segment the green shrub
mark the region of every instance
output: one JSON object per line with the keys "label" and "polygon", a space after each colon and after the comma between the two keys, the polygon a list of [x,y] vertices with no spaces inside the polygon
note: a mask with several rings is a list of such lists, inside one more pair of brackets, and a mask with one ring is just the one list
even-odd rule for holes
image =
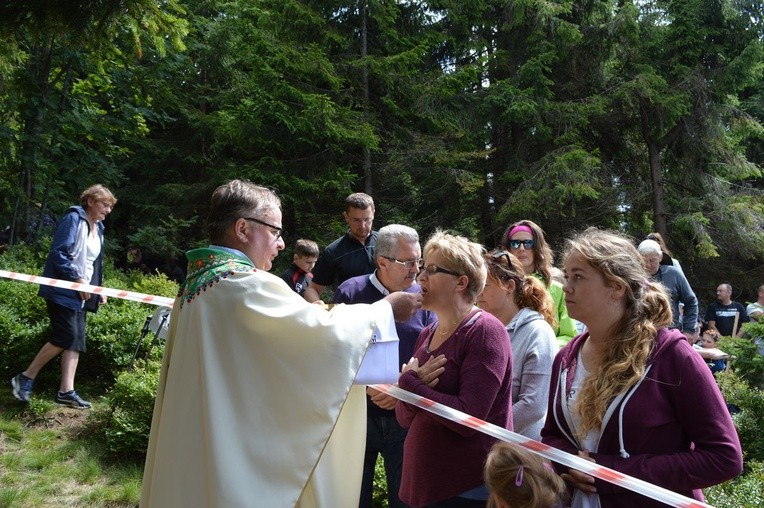
{"label": "green shrub", "polygon": [[380,455],[378,455],[375,467],[372,497],[372,508],[383,508],[388,506],[386,476],[384,466],[384,461]]}
{"label": "green shrub", "polygon": [[108,304],[101,306],[97,314],[89,316],[87,329],[88,333],[88,352],[81,356],[78,371],[78,378],[87,379],[90,384],[105,388],[112,385],[118,373],[128,367],[134,352],[135,346],[141,335],[141,330],[146,318],[154,309],[140,303],[114,299],[110,299]]}
{"label": "green shrub", "polygon": [[3,353],[0,357],[0,374],[4,379],[9,378],[24,369],[44,343],[49,332],[49,325],[44,300],[36,296],[38,286],[34,284],[8,280],[0,278],[0,293],[3,297],[0,301],[0,336],[4,344]]}
{"label": "green shrub", "polygon": [[51,240],[51,236],[41,240],[40,244],[34,247],[24,244],[18,244],[8,247],[6,251],[0,257],[0,269],[32,275],[41,275],[49,251]]}
{"label": "green shrub", "polygon": [[[110,386],[119,372],[127,368],[130,364],[147,319],[158,309],[154,306],[110,297],[106,305],[102,305],[98,312],[90,317],[88,323],[89,352],[81,357],[81,364],[79,372],[93,383],[103,387]],[[174,297],[177,292],[178,285],[162,274],[148,275],[132,272],[127,275],[116,272],[108,275],[103,286],[121,288],[136,292],[160,296]],[[142,341],[143,353],[153,336],[150,332]],[[154,358],[161,357],[161,349],[157,349]]]}
{"label": "green shrub", "polygon": [[764,417],[764,392],[751,386],[735,372],[728,371],[717,375],[722,393],[727,403],[734,406],[739,411],[732,415],[733,420],[736,426],[746,461],[753,461],[764,462],[764,435],[761,431],[761,422]]}
{"label": "green shrub", "polygon": [[752,322],[744,325],[746,336],[742,338],[732,337],[724,337],[719,340],[718,347],[728,353],[735,357],[732,364],[735,371],[747,380],[749,384],[758,388],[764,387],[764,357],[759,350],[759,345],[755,342],[761,338],[764,340],[764,323],[756,323]]}
{"label": "green shrub", "polygon": [[105,407],[94,412],[93,417],[92,437],[102,442],[110,457],[114,459],[125,459],[139,461],[144,459],[147,446],[155,398],[159,379],[160,363],[153,361],[131,371],[126,371],[119,374],[113,387],[107,395]]}
{"label": "green shrub", "polygon": [[706,500],[707,503],[718,508],[730,508],[757,507],[764,506],[764,464],[760,462],[752,462],[746,464],[746,472],[738,478],[710,488],[705,490]]}

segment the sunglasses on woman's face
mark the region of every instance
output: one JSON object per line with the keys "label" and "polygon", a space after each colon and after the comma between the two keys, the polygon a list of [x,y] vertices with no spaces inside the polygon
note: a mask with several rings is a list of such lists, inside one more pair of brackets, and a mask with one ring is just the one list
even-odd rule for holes
{"label": "sunglasses on woman's face", "polygon": [[532,249],[535,245],[535,241],[531,239],[525,240],[510,240],[509,245],[510,249],[516,250],[523,246],[527,250]]}

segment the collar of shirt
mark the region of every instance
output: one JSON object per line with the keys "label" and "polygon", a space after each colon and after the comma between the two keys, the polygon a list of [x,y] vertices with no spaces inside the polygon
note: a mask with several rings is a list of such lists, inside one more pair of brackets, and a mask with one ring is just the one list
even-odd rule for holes
{"label": "collar of shirt", "polygon": [[244,257],[245,259],[249,259],[249,257],[245,254],[237,249],[219,245],[211,244],[209,246],[210,249],[216,249],[225,251],[238,256]]}
{"label": "collar of shirt", "polygon": [[376,275],[376,269],[375,272],[370,275],[370,283],[377,289],[385,296],[389,295],[390,293],[382,284],[379,280]]}

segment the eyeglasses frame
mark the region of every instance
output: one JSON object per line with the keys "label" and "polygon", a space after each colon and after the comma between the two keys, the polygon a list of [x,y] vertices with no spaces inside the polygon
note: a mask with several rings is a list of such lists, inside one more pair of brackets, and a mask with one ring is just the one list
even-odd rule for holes
{"label": "eyeglasses frame", "polygon": [[275,236],[276,240],[283,237],[285,233],[282,227],[278,227],[273,225],[256,218],[250,217],[242,217],[242,219],[255,222],[270,228],[276,231]]}
{"label": "eyeglasses frame", "polygon": [[[423,271],[426,272],[428,277],[437,273],[442,273],[447,274],[458,277],[462,276],[462,274],[446,269],[434,264],[431,264],[427,266],[424,266],[424,260],[421,259],[418,272],[420,275]],[[434,267],[431,271],[430,267]]]}
{"label": "eyeglasses frame", "polygon": [[421,258],[414,260],[398,260],[397,258],[386,256],[379,256],[400,265],[404,266],[408,270],[412,270],[410,269],[415,268],[419,271],[419,266],[422,261]]}
{"label": "eyeglasses frame", "polygon": [[[532,250],[535,246],[537,242],[533,239],[527,239],[523,240],[509,239],[508,245],[511,250],[519,250],[521,246],[527,250]],[[517,244],[516,248],[512,246],[513,242]],[[529,248],[528,243],[531,243]]]}

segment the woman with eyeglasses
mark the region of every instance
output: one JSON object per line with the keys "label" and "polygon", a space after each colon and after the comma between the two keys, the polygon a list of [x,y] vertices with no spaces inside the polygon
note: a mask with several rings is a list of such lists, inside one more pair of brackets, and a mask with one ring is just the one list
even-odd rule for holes
{"label": "woman with eyeglasses", "polygon": [[505,232],[502,238],[502,246],[516,256],[521,263],[526,274],[530,274],[542,281],[551,296],[555,306],[556,324],[554,330],[560,347],[564,346],[573,337],[578,334],[575,321],[569,317],[565,303],[561,284],[553,280],[552,274],[553,262],[553,253],[540,226],[529,220],[521,220],[511,225]]}
{"label": "woman with eyeglasses", "polygon": [[[54,358],[61,355],[61,374],[59,390],[53,398],[56,403],[80,409],[89,409],[92,403],[81,398],[73,388],[80,354],[86,350],[86,312],[96,312],[101,304],[106,302],[107,296],[53,286],[41,285],[38,294],[45,299],[51,326],[50,340],[45,343],[25,370],[12,378],[13,396],[25,403],[29,402],[36,375]],[[72,282],[100,286],[103,280],[104,238],[104,221],[118,201],[111,191],[101,184],[94,184],[82,191],[79,206],[70,206],[57,225],[42,276]]]}
{"label": "woman with eyeglasses", "polygon": [[485,256],[488,273],[486,284],[477,301],[479,307],[497,317],[505,326],[510,336],[514,366],[512,376],[512,411],[514,431],[537,441],[546,416],[552,362],[558,349],[553,327],[556,322],[553,302],[541,281],[532,276],[526,276],[518,258],[504,250],[497,250]]}
{"label": "woman with eyeglasses", "polygon": [[[437,322],[425,328],[418,337],[413,356],[403,367],[398,384],[401,388],[507,429],[512,429],[511,399],[512,369],[512,356],[509,338],[504,326],[496,317],[476,307],[475,302],[486,281],[486,269],[483,258],[484,248],[461,237],[437,231],[425,244],[423,264],[418,279],[423,297],[422,308],[433,311],[438,318]],[[400,401],[396,404],[396,416],[399,423],[409,429],[404,445],[403,470],[400,497],[403,502],[413,507],[484,507],[489,496],[482,477],[483,464],[495,439],[475,430],[446,420],[429,412]]]}
{"label": "woman with eyeglasses", "polygon": [[[741,447],[730,414],[710,370],[679,331],[670,329],[672,314],[668,295],[663,284],[649,281],[641,257],[631,240],[618,233],[590,228],[568,242],[564,259],[566,281],[565,296],[571,316],[586,324],[588,331],[575,338],[557,354],[553,365],[548,414],[542,433],[543,442],[556,448],[586,457],[601,465],[698,500],[703,500],[702,489],[738,476],[742,469]],[[579,471],[558,466],[563,478],[573,489],[572,508],[658,508],[666,505]]]}

